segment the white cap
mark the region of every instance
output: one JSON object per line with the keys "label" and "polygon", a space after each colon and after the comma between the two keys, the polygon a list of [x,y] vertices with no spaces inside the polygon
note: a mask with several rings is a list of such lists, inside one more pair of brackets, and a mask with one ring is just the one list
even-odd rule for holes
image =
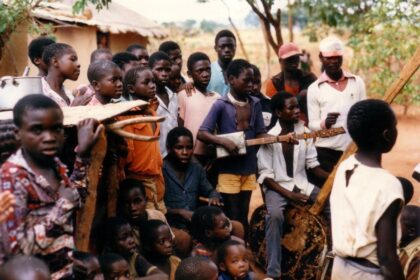
{"label": "white cap", "polygon": [[335,37],[327,37],[320,42],[320,50],[321,54],[325,57],[342,56],[344,55],[344,46],[343,42],[339,39]]}

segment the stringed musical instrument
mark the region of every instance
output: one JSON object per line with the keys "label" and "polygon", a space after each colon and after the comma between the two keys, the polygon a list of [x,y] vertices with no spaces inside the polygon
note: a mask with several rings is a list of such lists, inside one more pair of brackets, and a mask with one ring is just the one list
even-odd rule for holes
{"label": "stringed musical instrument", "polygon": [[[246,154],[246,147],[249,146],[261,145],[270,144],[281,142],[288,142],[290,138],[286,135],[282,135],[267,137],[246,140],[244,132],[240,130],[240,132],[231,133],[227,134],[221,134],[217,135],[217,136],[226,138],[234,142],[238,148],[238,154],[241,155]],[[297,134],[296,137],[297,140],[304,140],[314,138],[325,138],[332,137],[337,135],[347,133],[343,127],[333,128],[310,132],[306,132],[301,134]],[[225,148],[221,146],[217,146],[216,150],[217,158],[231,156]]]}

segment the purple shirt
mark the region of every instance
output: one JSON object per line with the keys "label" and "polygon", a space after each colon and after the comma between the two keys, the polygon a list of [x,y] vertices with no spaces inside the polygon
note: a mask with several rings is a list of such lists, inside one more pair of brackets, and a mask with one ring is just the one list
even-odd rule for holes
{"label": "purple shirt", "polygon": [[[199,131],[206,131],[213,134],[217,127],[217,134],[223,134],[237,132],[236,110],[234,105],[229,100],[227,97],[223,97],[215,102],[200,128]],[[257,161],[256,157],[257,149],[254,145],[249,147],[248,146],[246,155],[234,156],[218,159],[217,162],[219,173],[225,173],[243,175],[255,174],[256,170]],[[249,123],[249,127],[244,131],[246,139],[254,139],[258,134],[265,133],[265,128],[262,113],[261,105],[258,99],[252,96],[248,96],[251,108],[251,117]]]}

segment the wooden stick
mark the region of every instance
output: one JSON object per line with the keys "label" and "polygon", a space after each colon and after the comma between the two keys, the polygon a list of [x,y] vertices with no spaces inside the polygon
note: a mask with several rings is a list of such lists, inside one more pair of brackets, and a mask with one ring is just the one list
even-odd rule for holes
{"label": "wooden stick", "polygon": [[[391,104],[401,91],[405,85],[415,73],[419,67],[420,63],[420,47],[418,47],[415,53],[401,71],[398,79],[394,81],[385,94],[383,100]],[[343,154],[330,175],[324,184],[314,204],[310,209],[310,213],[314,215],[318,215],[322,210],[331,192],[337,168],[342,161],[346,159],[351,155],[355,153],[357,149],[356,145],[352,143]]]}
{"label": "wooden stick", "polygon": [[88,195],[84,205],[78,214],[78,223],[76,229],[76,248],[81,251],[88,252],[89,248],[90,237],[91,229],[93,221],[95,215],[97,195],[97,189],[99,181],[99,175],[107,149],[107,140],[105,134],[103,130],[100,136],[92,150],[91,155],[91,159],[90,164],[87,171],[88,185]]}

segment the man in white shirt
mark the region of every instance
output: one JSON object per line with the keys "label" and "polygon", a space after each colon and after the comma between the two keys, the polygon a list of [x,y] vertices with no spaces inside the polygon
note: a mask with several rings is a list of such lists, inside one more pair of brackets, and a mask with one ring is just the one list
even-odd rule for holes
{"label": "man in white shirt", "polygon": [[[264,191],[265,201],[268,213],[266,220],[266,235],[268,262],[267,275],[278,280],[281,276],[281,260],[282,254],[280,245],[282,236],[284,217],[283,213],[286,206],[289,202],[301,204],[314,201],[320,189],[309,182],[308,181],[305,169],[309,169],[314,176],[324,178],[328,177],[328,173],[320,168],[315,147],[311,139],[299,140],[298,143],[277,143],[261,146],[257,155],[258,163],[259,183],[264,185]],[[309,131],[299,119],[300,113],[297,99],[292,94],[285,92],[281,92],[273,97],[271,101],[274,112],[278,118],[278,122],[269,132],[269,134],[276,135],[287,135],[291,133],[296,133],[300,134]]]}
{"label": "man in white shirt", "polygon": [[[342,68],[344,49],[344,45],[339,39],[330,37],[321,41],[319,58],[321,60],[324,71],[316,81],[309,86],[307,94],[307,100],[309,127],[313,131],[334,127],[345,127],[348,110],[355,103],[366,98],[365,84],[361,78],[343,70]],[[318,155],[318,159],[323,169],[329,172],[331,172],[341,156],[343,151],[345,151],[351,140],[348,134],[342,134],[333,137],[317,139],[315,143]]]}

